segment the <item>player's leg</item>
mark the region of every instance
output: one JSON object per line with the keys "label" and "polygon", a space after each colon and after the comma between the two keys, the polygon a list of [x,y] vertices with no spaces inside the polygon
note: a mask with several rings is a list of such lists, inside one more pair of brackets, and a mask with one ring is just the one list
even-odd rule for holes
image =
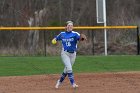
{"label": "player's leg", "polygon": [[57,83],[55,87],[58,88],[58,87],[64,80],[67,75],[67,67],[69,67],[70,63],[70,59],[68,55],[63,51],[61,51],[61,55],[62,61],[65,67],[64,68],[63,74],[62,72],[60,79],[57,81]]}
{"label": "player's leg", "polygon": [[61,58],[63,63],[65,67],[64,66],[64,70],[61,76],[60,81],[60,82],[64,82],[63,81],[67,75],[68,73],[67,74],[67,69],[70,68],[71,65],[70,62],[69,54],[67,52],[63,51],[61,53]]}
{"label": "player's leg", "polygon": [[[72,67],[75,62],[76,56],[76,52],[71,54],[70,55],[70,60]],[[75,88],[78,87],[78,86],[75,82],[72,86]],[[73,74],[73,76],[74,76],[74,75]]]}
{"label": "player's leg", "polygon": [[66,69],[64,69],[64,73],[65,71],[66,70],[66,71],[68,75],[68,77],[72,86],[75,86],[75,82],[72,69],[71,58],[70,60],[71,53],[65,52],[66,51],[62,52],[61,56],[62,58],[62,60],[66,68]]}
{"label": "player's leg", "polygon": [[67,75],[67,73],[63,71],[63,74],[62,72],[61,76],[59,80],[61,84],[62,83]]}
{"label": "player's leg", "polygon": [[55,88],[58,88],[59,86],[64,80],[67,75],[68,74],[63,72],[61,75],[60,79],[57,80],[57,84],[56,82]]}
{"label": "player's leg", "polygon": [[70,55],[70,60],[72,67],[75,62],[76,56],[76,52],[71,54]]}

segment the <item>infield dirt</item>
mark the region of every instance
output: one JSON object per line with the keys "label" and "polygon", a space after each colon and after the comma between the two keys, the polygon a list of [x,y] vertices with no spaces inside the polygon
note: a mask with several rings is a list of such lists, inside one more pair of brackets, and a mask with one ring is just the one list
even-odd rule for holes
{"label": "infield dirt", "polygon": [[42,75],[24,76],[14,76],[4,77],[0,77],[0,93],[140,93],[140,72],[132,72],[130,73],[124,72],[122,73],[95,73],[75,74],[75,80],[76,82],[79,86],[79,88],[75,89],[73,89],[70,85],[68,78],[67,78],[59,88],[60,89],[55,89],[54,87],[56,83],[56,82],[60,75]]}

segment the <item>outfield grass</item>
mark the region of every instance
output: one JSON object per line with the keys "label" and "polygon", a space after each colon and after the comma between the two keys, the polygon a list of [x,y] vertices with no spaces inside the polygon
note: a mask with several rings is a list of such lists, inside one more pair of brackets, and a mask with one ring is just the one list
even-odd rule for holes
{"label": "outfield grass", "polygon": [[[60,56],[57,56],[53,57],[0,57],[0,76],[11,76],[26,75],[30,75],[47,74],[60,74],[63,70],[63,65],[61,61]],[[140,71],[140,56],[77,56],[77,58],[74,66],[73,69],[75,73],[84,73],[89,72],[87,73],[96,72],[109,72],[134,71]]]}

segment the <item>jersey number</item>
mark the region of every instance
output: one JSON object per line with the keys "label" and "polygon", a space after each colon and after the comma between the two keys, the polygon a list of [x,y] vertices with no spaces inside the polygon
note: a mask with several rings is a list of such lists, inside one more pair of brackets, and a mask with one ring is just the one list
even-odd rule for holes
{"label": "jersey number", "polygon": [[66,46],[71,46],[71,43],[70,42],[66,42]]}

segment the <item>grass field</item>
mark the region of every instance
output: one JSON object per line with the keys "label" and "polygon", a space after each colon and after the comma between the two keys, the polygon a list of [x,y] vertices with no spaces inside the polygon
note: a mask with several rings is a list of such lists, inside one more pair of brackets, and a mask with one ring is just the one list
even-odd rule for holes
{"label": "grass field", "polygon": [[[47,74],[59,74],[61,73],[63,69],[63,65],[61,61],[60,56],[51,57],[0,57],[0,76],[17,76],[30,75]],[[117,72],[134,71],[140,71],[140,56],[134,56],[130,55],[128,56],[77,56],[77,58],[74,66],[73,69],[75,73],[82,73],[103,72]]]}

